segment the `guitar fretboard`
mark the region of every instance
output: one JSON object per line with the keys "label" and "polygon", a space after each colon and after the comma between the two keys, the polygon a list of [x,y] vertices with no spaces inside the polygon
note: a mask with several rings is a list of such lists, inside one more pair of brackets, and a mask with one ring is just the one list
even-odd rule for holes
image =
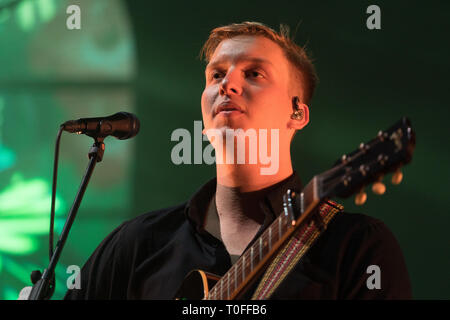
{"label": "guitar fretboard", "polygon": [[264,260],[264,259],[272,250],[273,245],[280,241],[290,228],[293,228],[293,224],[295,221],[292,216],[286,211],[281,214],[275,220],[239,259],[221,279],[214,286],[209,293],[207,300],[227,300],[231,298],[233,293],[237,291],[238,289],[254,271],[256,266]]}

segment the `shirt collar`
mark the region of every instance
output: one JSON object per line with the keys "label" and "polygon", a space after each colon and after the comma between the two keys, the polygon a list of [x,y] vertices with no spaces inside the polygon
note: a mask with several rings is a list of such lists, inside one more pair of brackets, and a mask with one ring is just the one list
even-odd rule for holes
{"label": "shirt collar", "polygon": [[[293,190],[298,192],[302,190],[302,183],[295,170],[292,175],[281,181],[273,185],[254,192],[256,193],[260,193],[269,210],[265,210],[266,217],[263,228],[264,228],[276,218],[283,210],[283,194],[289,189]],[[206,183],[191,197],[186,206],[185,213],[189,220],[193,222],[199,232],[202,228],[203,224],[208,207],[215,193],[217,184],[217,178],[215,177]]]}

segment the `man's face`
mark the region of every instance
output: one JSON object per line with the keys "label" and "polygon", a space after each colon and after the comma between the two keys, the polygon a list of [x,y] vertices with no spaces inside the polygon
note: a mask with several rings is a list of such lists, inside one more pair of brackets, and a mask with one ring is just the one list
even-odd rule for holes
{"label": "man's face", "polygon": [[280,139],[289,139],[293,132],[286,127],[292,112],[292,97],[288,92],[290,77],[289,69],[290,64],[284,55],[282,50],[277,44],[266,38],[258,36],[238,36],[233,38],[222,41],[216,49],[205,71],[206,83],[201,99],[203,120],[206,129],[239,129],[280,129]]}

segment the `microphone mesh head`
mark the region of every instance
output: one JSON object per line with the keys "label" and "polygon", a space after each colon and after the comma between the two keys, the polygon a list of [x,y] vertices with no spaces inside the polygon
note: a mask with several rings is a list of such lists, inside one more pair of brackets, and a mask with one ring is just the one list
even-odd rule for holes
{"label": "microphone mesh head", "polygon": [[122,130],[117,130],[116,134],[115,135],[118,139],[123,140],[131,138],[135,136],[139,133],[140,127],[140,122],[139,120],[134,114],[126,112],[120,112],[119,114],[123,116],[127,119],[126,122],[126,126],[127,127]]}

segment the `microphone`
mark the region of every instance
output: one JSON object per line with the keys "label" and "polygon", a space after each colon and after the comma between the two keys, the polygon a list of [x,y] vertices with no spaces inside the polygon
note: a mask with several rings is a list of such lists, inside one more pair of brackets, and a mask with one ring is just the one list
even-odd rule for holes
{"label": "microphone", "polygon": [[93,138],[104,138],[111,135],[120,140],[130,139],[138,134],[140,127],[140,121],[134,114],[125,112],[119,112],[108,117],[86,118],[81,118],[77,120],[72,120],[64,122],[62,125],[63,130],[72,133],[85,134]]}

